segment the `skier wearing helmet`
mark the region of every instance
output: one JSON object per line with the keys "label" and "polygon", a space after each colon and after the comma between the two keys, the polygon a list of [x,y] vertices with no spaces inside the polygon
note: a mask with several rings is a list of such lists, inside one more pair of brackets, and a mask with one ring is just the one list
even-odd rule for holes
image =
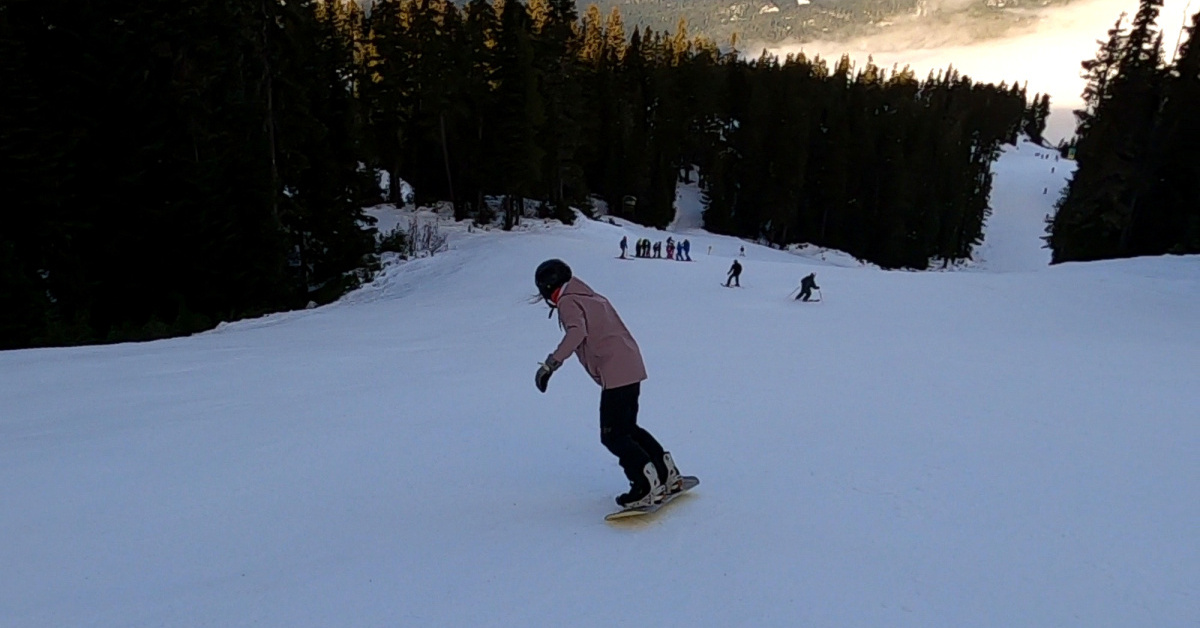
{"label": "skier wearing helmet", "polygon": [[639,385],[647,376],[638,345],[609,301],[573,275],[565,262],[552,258],[540,264],[535,273],[535,281],[541,298],[558,312],[560,326],[566,334],[558,346],[539,367],[535,376],[535,386],[544,394],[551,376],[573,352],[583,367],[602,389],[600,403],[601,442],[618,460],[630,483],[630,490],[616,498],[617,504],[625,508],[637,508],[654,504],[669,494],[681,490],[683,483],[670,455],[649,432],[637,424]]}

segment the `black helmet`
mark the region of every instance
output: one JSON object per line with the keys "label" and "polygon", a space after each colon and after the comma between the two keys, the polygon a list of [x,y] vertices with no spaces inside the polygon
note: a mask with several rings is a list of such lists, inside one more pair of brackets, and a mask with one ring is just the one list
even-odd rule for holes
{"label": "black helmet", "polygon": [[571,270],[567,264],[558,259],[551,259],[545,261],[538,266],[535,273],[535,283],[542,298],[548,301],[555,290],[567,282],[572,276]]}

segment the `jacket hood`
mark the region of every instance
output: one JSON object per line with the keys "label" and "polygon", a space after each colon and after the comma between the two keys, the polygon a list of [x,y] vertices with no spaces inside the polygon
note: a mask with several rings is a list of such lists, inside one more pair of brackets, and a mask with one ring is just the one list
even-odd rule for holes
{"label": "jacket hood", "polygon": [[596,293],[585,283],[577,278],[573,277],[562,286],[560,298],[570,295],[585,296],[595,296]]}

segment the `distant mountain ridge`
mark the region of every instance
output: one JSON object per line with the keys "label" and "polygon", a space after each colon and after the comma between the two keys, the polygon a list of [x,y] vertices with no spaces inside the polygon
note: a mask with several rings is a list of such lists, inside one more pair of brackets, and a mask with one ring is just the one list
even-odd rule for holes
{"label": "distant mountain ridge", "polygon": [[998,36],[1033,20],[1037,9],[1068,4],[1070,0],[950,0],[941,2],[926,0],[598,0],[578,0],[577,5],[581,16],[590,4],[596,4],[605,16],[615,6],[620,8],[628,34],[636,26],[657,31],[676,31],[681,18],[686,20],[689,34],[707,36],[723,47],[728,47],[736,33],[739,48],[746,44],[844,40],[879,33],[884,30],[915,23],[926,29],[953,29],[972,39],[985,39]]}

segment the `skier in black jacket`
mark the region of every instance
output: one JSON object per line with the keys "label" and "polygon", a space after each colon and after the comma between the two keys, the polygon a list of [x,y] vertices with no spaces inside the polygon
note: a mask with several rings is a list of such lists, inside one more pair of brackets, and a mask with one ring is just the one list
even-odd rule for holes
{"label": "skier in black jacket", "polygon": [[809,301],[811,297],[813,289],[820,289],[815,283],[815,273],[811,273],[801,279],[801,289],[799,293],[796,297],[796,300]]}
{"label": "skier in black jacket", "polygon": [[728,273],[727,283],[723,284],[727,287],[731,287],[731,282],[735,283],[740,288],[740,276],[742,269],[742,267],[739,262],[735,259]]}

